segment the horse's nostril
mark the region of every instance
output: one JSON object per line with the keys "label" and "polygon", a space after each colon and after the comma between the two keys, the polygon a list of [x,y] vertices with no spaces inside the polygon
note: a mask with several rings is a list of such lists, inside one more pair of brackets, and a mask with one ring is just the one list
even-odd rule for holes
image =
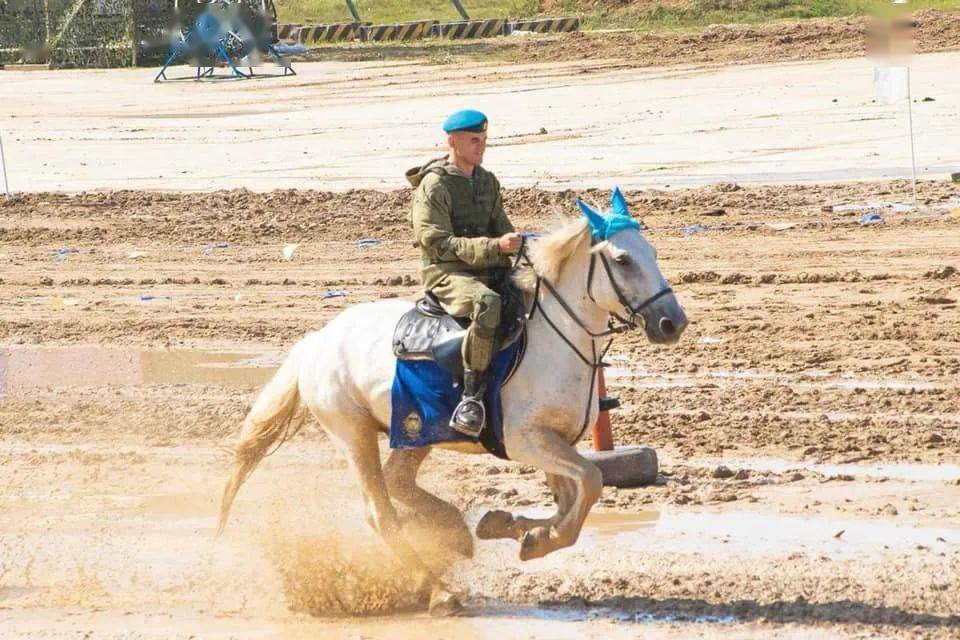
{"label": "horse's nostril", "polygon": [[659,326],[662,333],[666,335],[673,335],[676,329],[675,325],[671,319],[664,317],[659,322]]}

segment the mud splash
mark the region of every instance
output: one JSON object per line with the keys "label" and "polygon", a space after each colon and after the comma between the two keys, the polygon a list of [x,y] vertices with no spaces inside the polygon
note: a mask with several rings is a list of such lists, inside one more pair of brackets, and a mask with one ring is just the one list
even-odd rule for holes
{"label": "mud splash", "polygon": [[[429,590],[420,588],[413,573],[401,564],[370,527],[363,524],[356,504],[335,510],[338,516],[332,517],[330,505],[316,505],[293,512],[285,510],[275,515],[261,539],[261,545],[280,578],[290,610],[316,617],[343,617],[391,615],[425,611],[429,600]],[[442,576],[456,562],[465,558],[445,545],[448,535],[437,523],[401,509],[399,513],[405,538],[435,575]]]}
{"label": "mud splash", "polygon": [[266,547],[270,558],[280,575],[287,601],[291,610],[320,617],[362,616],[392,614],[423,610],[427,602],[424,595],[413,586],[413,577],[390,556],[388,551],[371,538],[364,547],[356,544],[358,537],[329,534],[315,535],[280,535],[269,540]]}

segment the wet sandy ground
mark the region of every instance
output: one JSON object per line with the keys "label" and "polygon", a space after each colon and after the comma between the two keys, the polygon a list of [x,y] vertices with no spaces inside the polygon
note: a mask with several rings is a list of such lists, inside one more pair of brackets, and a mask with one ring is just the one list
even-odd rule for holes
{"label": "wet sandy ground", "polygon": [[[840,483],[813,477],[758,487],[756,503],[693,509],[663,505],[650,509],[602,509],[593,515],[577,547],[536,562],[520,564],[514,542],[478,543],[475,559],[454,564],[447,574],[456,587],[470,594],[466,619],[438,622],[416,613],[383,611],[387,605],[411,606],[416,601],[401,577],[375,577],[396,570],[363,526],[351,481],[327,442],[298,442],[269,460],[252,481],[223,540],[212,542],[213,514],[227,456],[215,447],[196,443],[165,447],[122,445],[5,445],[2,449],[4,475],[2,607],[0,617],[7,632],[30,637],[92,631],[95,637],[350,637],[461,637],[490,638],[502,634],[536,637],[684,637],[731,632],[736,637],[856,637],[922,634],[926,637],[954,637],[960,519],[909,512],[856,518],[839,512],[851,498],[862,504],[917,502],[932,510],[955,507],[960,490],[943,480],[878,482],[857,472]],[[525,470],[441,453],[428,467],[424,483],[463,505],[467,493],[482,496],[468,506],[468,520],[475,523],[486,506],[504,506],[526,495],[525,513],[541,513],[546,502],[538,478]],[[300,566],[314,567],[316,583],[289,582],[291,548]],[[343,613],[328,597],[337,588],[349,611],[377,614],[372,618],[330,618],[328,613]],[[288,605],[309,606],[327,606],[313,615],[286,610]],[[666,463],[666,485],[683,464]],[[710,475],[702,475],[697,483],[708,487]]]}
{"label": "wet sandy ground", "polygon": [[[872,105],[871,65],[863,59],[718,69],[710,62],[753,59],[757,39],[802,55],[852,55],[850,34],[828,32],[829,48],[784,24],[765,36],[716,28],[672,49],[701,67],[640,69],[644,56],[664,56],[663,46],[636,38],[603,49],[584,38],[529,48],[516,65],[308,62],[296,78],[220,83],[151,85],[149,70],[3,74],[0,97],[9,108],[0,118],[13,189],[30,193],[0,204],[0,633],[10,638],[419,638],[958,637],[960,605],[960,315],[960,188],[944,181],[923,182],[915,209],[906,183],[815,184],[909,175],[903,107]],[[642,489],[606,490],[577,547],[522,565],[515,542],[478,542],[474,559],[451,563],[426,550],[465,597],[467,617],[434,621],[424,615],[406,577],[367,531],[351,476],[323,436],[308,429],[265,463],[242,491],[225,538],[212,541],[216,502],[226,471],[226,448],[256,392],[294,340],[354,302],[416,295],[417,262],[404,223],[410,194],[398,190],[401,170],[436,154],[435,140],[423,134],[465,100],[492,113],[496,123],[488,163],[510,187],[505,198],[518,227],[547,230],[578,195],[606,195],[528,187],[673,186],[673,190],[627,192],[693,322],[680,346],[659,350],[627,335],[612,350],[609,386],[624,404],[612,417],[617,442],[655,446],[662,462],[657,484]],[[463,508],[472,524],[490,507],[544,514],[552,500],[536,470],[488,458],[439,453],[426,463],[422,484]],[[914,104],[921,171],[930,178],[957,170],[957,54],[918,56],[914,73]],[[112,187],[170,190],[54,194]],[[410,520],[406,531],[424,547],[423,523]],[[875,210],[884,222],[862,228],[857,220]],[[199,192],[242,185],[251,191]],[[806,186],[749,183],[807,181]]]}
{"label": "wet sandy ground", "polygon": [[[212,542],[216,500],[227,468],[225,449],[261,383],[296,338],[353,302],[416,294],[417,259],[404,237],[405,192],[152,194],[135,192],[26,196],[0,206],[0,398],[0,621],[6,637],[475,637],[615,638],[624,637],[956,637],[960,618],[960,439],[956,414],[960,360],[959,190],[949,183],[923,183],[917,211],[904,183],[751,188],[728,184],[694,190],[628,192],[693,323],[683,341],[672,349],[653,348],[637,337],[623,337],[612,350],[609,385],[625,405],[612,416],[617,442],[654,445],[663,464],[656,486],[606,491],[578,546],[522,565],[515,542],[478,542],[474,560],[452,563],[445,576],[466,595],[469,617],[434,622],[416,611],[416,595],[365,529],[353,480],[324,437],[308,429],[265,463],[242,491],[225,538]],[[426,463],[423,484],[462,507],[473,523],[490,507],[541,514],[551,499],[536,471],[490,458],[439,453]],[[525,189],[506,193],[516,221],[524,229],[547,229],[577,194]],[[857,220],[876,209],[885,221],[862,228]],[[299,244],[290,262],[281,256],[287,244]],[[380,245],[358,247],[361,237],[377,237]]]}
{"label": "wet sandy ground", "polygon": [[[0,99],[7,107],[0,116],[13,191],[71,191],[112,188],[202,191],[243,186],[260,192],[293,187],[343,191],[356,188],[396,189],[404,186],[403,171],[439,155],[440,123],[453,110],[469,106],[487,111],[493,123],[487,161],[507,186],[681,187],[729,180],[756,183],[904,178],[911,175],[905,104],[874,105],[873,62],[862,58],[733,67],[705,66],[638,68],[619,59],[514,64],[471,63],[435,66],[416,61],[301,63],[296,77],[221,82],[153,84],[151,69],[4,73]],[[960,107],[960,83],[955,72],[960,53],[919,54],[912,63],[916,144],[921,177],[942,178],[960,166],[960,130],[955,115]]]}

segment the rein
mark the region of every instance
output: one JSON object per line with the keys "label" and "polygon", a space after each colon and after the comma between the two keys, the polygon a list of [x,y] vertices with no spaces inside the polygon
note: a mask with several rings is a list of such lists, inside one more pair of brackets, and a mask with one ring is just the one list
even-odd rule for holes
{"label": "rein", "polygon": [[[579,433],[573,442],[579,441],[589,425],[589,417],[598,369],[604,366],[603,359],[613,342],[612,337],[598,354],[596,340],[635,328],[637,324],[635,320],[643,310],[662,297],[672,292],[670,286],[666,287],[637,306],[631,306],[614,278],[612,271],[605,256],[601,253],[599,258],[603,265],[611,285],[620,303],[630,314],[628,320],[611,311],[613,318],[608,320],[608,330],[598,332],[591,330],[547,279],[537,274],[530,310],[524,315],[529,323],[539,309],[540,314],[551,328],[576,355],[585,364],[591,368],[590,383],[582,425]],[[591,339],[591,357],[585,356],[548,316],[539,298],[540,286],[545,287],[547,291],[559,304],[568,317],[574,321]],[[523,234],[521,241],[521,245],[513,268],[517,268],[523,259],[527,266],[534,267],[526,252],[526,242],[529,235]],[[592,293],[592,286],[597,255],[592,252],[587,280],[587,293],[592,303],[597,304]],[[615,325],[614,319],[620,323]]]}

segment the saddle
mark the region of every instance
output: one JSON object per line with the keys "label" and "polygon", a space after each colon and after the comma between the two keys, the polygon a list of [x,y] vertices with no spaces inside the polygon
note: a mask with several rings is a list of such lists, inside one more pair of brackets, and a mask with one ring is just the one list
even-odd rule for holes
{"label": "saddle", "polygon": [[[423,298],[417,301],[413,309],[403,315],[396,326],[393,339],[393,353],[399,360],[427,360],[435,362],[439,367],[455,379],[463,378],[462,342],[471,321],[467,318],[449,316],[432,293],[426,292]],[[496,333],[499,352],[512,345],[522,333],[525,326],[522,295],[510,284],[511,291],[501,291],[504,302],[500,324]]]}

